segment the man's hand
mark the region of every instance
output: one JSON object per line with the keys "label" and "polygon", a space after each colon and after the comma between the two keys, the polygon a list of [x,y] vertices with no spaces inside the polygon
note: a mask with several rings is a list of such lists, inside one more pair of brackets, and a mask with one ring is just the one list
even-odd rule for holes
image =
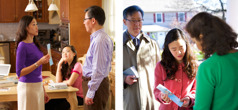
{"label": "man's hand", "polygon": [[86,96],[84,100],[84,103],[87,105],[92,105],[94,103],[93,100],[94,99],[89,98]]}
{"label": "man's hand", "polygon": [[180,100],[182,102],[183,102],[182,108],[183,107],[188,107],[190,102],[190,98],[188,97],[184,97],[184,98]]}
{"label": "man's hand", "polygon": [[131,85],[136,82],[137,82],[137,78],[136,80],[134,74],[133,76],[131,75],[128,76],[126,76],[125,82],[129,85]]}

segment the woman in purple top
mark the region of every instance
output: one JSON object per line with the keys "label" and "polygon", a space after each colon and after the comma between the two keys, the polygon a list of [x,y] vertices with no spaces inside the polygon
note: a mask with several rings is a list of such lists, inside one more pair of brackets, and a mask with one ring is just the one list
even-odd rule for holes
{"label": "woman in purple top", "polygon": [[[78,62],[77,61],[77,53],[74,47],[69,45],[69,46],[64,47],[62,51],[62,57],[58,64],[57,68],[56,77],[56,82],[61,82],[65,83],[69,86],[71,86],[75,87],[79,89],[80,90],[76,92],[78,101],[78,105],[83,105],[83,98],[82,79],[82,64]],[[46,110],[68,110],[70,106],[66,99],[52,99],[46,104],[45,109]]]}
{"label": "woman in purple top", "polygon": [[38,36],[38,28],[36,19],[31,16],[23,16],[19,23],[16,39],[17,39],[16,63],[16,72],[19,79],[18,86],[17,85],[18,106],[18,110],[44,110],[44,102],[48,102],[49,98],[44,89],[42,82],[42,74],[41,76],[42,68],[42,64],[48,63],[50,57],[48,54],[44,56],[40,49],[40,47],[34,36]]}

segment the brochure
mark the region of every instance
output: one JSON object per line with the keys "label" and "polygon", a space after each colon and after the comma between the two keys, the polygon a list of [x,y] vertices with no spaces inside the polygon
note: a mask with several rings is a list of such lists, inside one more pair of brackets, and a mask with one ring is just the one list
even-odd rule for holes
{"label": "brochure", "polygon": [[179,98],[176,96],[169,90],[165,87],[163,85],[159,84],[157,87],[157,89],[159,89],[162,93],[167,94],[168,94],[168,97],[180,107],[183,105],[183,101],[182,103]]}
{"label": "brochure", "polygon": [[54,64],[53,63],[51,52],[51,48],[50,44],[47,44],[48,55],[49,54],[50,55],[50,59],[49,62],[50,66]]}

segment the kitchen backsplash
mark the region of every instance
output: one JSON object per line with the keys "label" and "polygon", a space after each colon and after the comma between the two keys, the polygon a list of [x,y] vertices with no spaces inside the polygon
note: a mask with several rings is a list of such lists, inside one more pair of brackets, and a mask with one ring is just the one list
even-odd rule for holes
{"label": "kitchen backsplash", "polygon": [[[0,23],[0,34],[3,34],[5,39],[6,40],[11,41],[15,40],[15,38],[18,26],[18,23]],[[38,23],[38,28],[39,30],[44,29],[55,29],[60,25],[54,24],[42,23]]]}

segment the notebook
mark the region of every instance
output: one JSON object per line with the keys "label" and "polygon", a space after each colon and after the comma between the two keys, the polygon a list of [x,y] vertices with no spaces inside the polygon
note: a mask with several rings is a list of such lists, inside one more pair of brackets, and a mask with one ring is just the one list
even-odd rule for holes
{"label": "notebook", "polygon": [[0,76],[8,76],[10,71],[11,64],[0,64]]}

